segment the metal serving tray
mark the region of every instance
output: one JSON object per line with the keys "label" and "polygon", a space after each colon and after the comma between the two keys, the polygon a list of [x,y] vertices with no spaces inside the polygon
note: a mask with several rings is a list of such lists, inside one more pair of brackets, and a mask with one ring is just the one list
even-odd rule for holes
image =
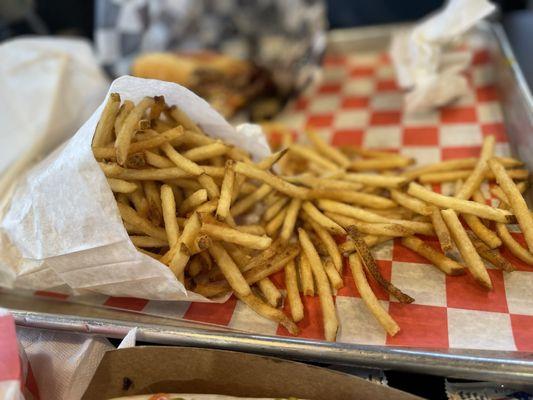
{"label": "metal serving tray", "polygon": [[[342,344],[291,338],[275,337],[241,333],[179,321],[113,310],[96,308],[50,300],[37,299],[0,292],[0,305],[11,310],[19,326],[94,334],[121,339],[132,327],[138,327],[138,338],[142,341],[165,344],[226,349],[277,356],[305,361],[404,370],[454,377],[496,381],[504,383],[533,383],[533,353],[485,351],[415,349],[392,347]],[[533,169],[533,100],[503,31],[499,25],[486,23],[476,29],[486,37],[495,61],[507,131],[514,151]],[[339,53],[386,49],[392,32],[398,25],[331,31],[328,38],[328,52]]]}

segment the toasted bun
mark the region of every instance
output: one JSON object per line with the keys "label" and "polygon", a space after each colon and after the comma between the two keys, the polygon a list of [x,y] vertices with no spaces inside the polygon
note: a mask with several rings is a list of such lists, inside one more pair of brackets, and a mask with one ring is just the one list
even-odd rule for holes
{"label": "toasted bun", "polygon": [[173,82],[186,86],[190,86],[193,73],[196,67],[196,63],[188,58],[182,57],[178,57],[174,54],[168,53],[149,53],[137,57],[132,66],[132,74],[137,77],[155,79]]}

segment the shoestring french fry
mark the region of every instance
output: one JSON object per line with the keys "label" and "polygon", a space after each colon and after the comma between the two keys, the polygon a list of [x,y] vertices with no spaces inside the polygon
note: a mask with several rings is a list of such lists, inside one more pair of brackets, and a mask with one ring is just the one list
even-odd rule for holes
{"label": "shoestring french fry", "polygon": [[306,174],[302,174],[297,176],[285,177],[286,180],[292,183],[302,184],[311,188],[322,190],[340,190],[357,191],[361,190],[364,186],[363,184],[334,179],[332,178],[321,178]]}
{"label": "shoestring french fry", "polygon": [[[438,172],[422,174],[417,179],[422,183],[438,183],[449,182],[454,181],[458,179],[466,179],[473,174],[474,170],[461,170],[459,171]],[[524,169],[512,169],[506,171],[509,177],[515,180],[524,180],[528,179],[529,175],[528,171]],[[495,178],[494,174],[489,171],[485,172],[485,178],[490,180],[494,180]]]}
{"label": "shoestring french fry", "polygon": [[212,246],[210,247],[209,252],[216,262],[228,283],[237,295],[244,296],[251,294],[251,290],[249,285],[246,281],[239,269],[221,244],[217,242],[213,242]]}
{"label": "shoestring french fry", "polygon": [[275,236],[277,232],[281,227],[283,225],[284,219],[286,215],[288,210],[288,206],[287,206],[282,209],[282,210],[278,212],[278,214],[267,223],[265,227],[266,234],[271,237]]}
{"label": "shoestring french fry", "polygon": [[121,179],[113,178],[108,178],[107,180],[109,185],[111,189],[114,193],[126,193],[126,194],[135,192],[138,188],[138,185],[132,182],[129,182]]}
{"label": "shoestring french fry", "polygon": [[326,259],[324,262],[324,269],[329,280],[331,285],[332,290],[336,291],[344,286],[344,284],[343,280],[331,259]]}
{"label": "shoestring french fry", "polygon": [[125,204],[118,202],[117,205],[121,215],[122,219],[130,225],[135,229],[147,235],[155,238],[160,240],[167,241],[167,236],[165,230],[161,228],[153,226],[150,221],[138,215],[136,211],[132,208]]}
{"label": "shoestring french fry", "polygon": [[[160,195],[160,189],[158,185],[155,181],[143,181],[143,187],[146,198],[148,202],[149,210],[148,217],[154,225],[159,226],[162,222],[163,216],[162,203]],[[172,188],[173,195],[174,197],[174,192]],[[177,200],[174,198],[175,202]]]}
{"label": "shoestring french fry", "polygon": [[343,175],[342,179],[347,181],[359,183],[372,187],[397,188],[401,187],[407,184],[410,181],[406,178],[401,176],[389,176],[376,174],[362,173],[347,173]]}
{"label": "shoestring french fry", "polygon": [[257,286],[264,298],[267,302],[269,304],[273,307],[278,308],[281,304],[283,297],[281,293],[269,278],[264,278],[257,282]]}
{"label": "shoestring french fry", "polygon": [[286,298],[289,304],[289,308],[291,313],[292,319],[296,322],[301,321],[304,317],[304,310],[298,287],[298,284],[296,268],[294,260],[292,260],[285,266],[285,285],[287,292]]}
{"label": "shoestring french fry", "polygon": [[321,305],[325,339],[328,341],[335,341],[338,329],[338,321],[329,281],[322,262],[307,234],[303,229],[299,228],[298,233],[300,244],[309,262],[316,284],[317,290]]}
{"label": "shoestring french fry", "polygon": [[360,192],[345,190],[317,189],[311,189],[309,192],[309,198],[314,199],[327,199],[341,201],[347,203],[371,208],[384,209],[392,208],[396,206],[396,202],[384,197]]}
{"label": "shoestring french fry", "polygon": [[202,224],[202,232],[208,235],[212,238],[216,240],[226,241],[232,243],[238,244],[244,247],[261,250],[268,248],[272,244],[272,239],[266,236],[259,236],[253,235],[228,227],[206,223]]}
{"label": "shoestring french fry", "polygon": [[447,226],[442,217],[440,210],[437,207],[433,206],[431,208],[432,212],[430,217],[437,237],[442,251],[447,257],[456,261],[460,260],[458,251],[456,249]]}
{"label": "shoestring french fry", "polygon": [[174,179],[191,177],[191,174],[188,173],[179,168],[157,168],[133,169],[123,168],[116,164],[111,164],[99,163],[100,166],[105,175],[109,178],[116,178],[126,180],[153,180],[162,181]]}
{"label": "shoestring french fry", "polygon": [[[124,122],[130,111],[134,108],[134,104],[133,102],[129,100],[125,100],[122,105],[121,105],[117,115],[114,122],[114,129],[115,133],[120,131],[121,128]],[[94,146],[94,142],[93,140],[93,144]]]}
{"label": "shoestring french fry", "polygon": [[398,325],[381,305],[369,285],[364,272],[360,257],[358,254],[351,254],[349,257],[349,264],[357,289],[366,305],[377,320],[390,336],[394,336],[400,331],[400,327]]}
{"label": "shoestring french fry", "polygon": [[484,259],[490,262],[494,266],[507,272],[511,272],[515,270],[511,263],[503,257],[501,255],[497,249],[492,249],[479,239],[471,232],[467,232],[468,235],[471,241],[479,255]]}
{"label": "shoestring french fry", "polygon": [[463,214],[462,216],[464,220],[470,228],[474,234],[490,248],[494,249],[501,246],[502,242],[495,233],[484,225],[479,218],[473,215],[467,214]]}
{"label": "shoestring french fry", "polygon": [[117,163],[120,165],[124,165],[128,155],[130,144],[135,133],[135,129],[144,112],[154,104],[153,98],[146,97],[142,100],[130,111],[125,119],[119,132],[116,133],[115,147]]}
{"label": "shoestring french fry", "polygon": [[472,196],[473,192],[477,190],[484,179],[489,169],[487,162],[493,155],[495,142],[495,136],[491,135],[484,138],[480,156],[474,169],[468,176],[459,192],[455,194],[455,198],[466,200]]}
{"label": "shoestring french fry", "polygon": [[[393,239],[393,238],[386,236],[382,236],[364,235],[363,240],[368,247],[371,248],[375,246]],[[348,238],[345,242],[339,245],[339,250],[345,257],[352,253],[357,251],[354,242]]]}
{"label": "shoestring french fry", "polygon": [[199,189],[193,193],[183,201],[179,207],[178,212],[181,215],[183,215],[197,207],[207,201],[208,197],[207,190],[205,189]]}
{"label": "shoestring french fry", "polygon": [[302,200],[297,198],[293,198],[287,207],[287,211],[281,229],[279,237],[282,243],[288,243],[293,233],[300,210],[302,204]]}
{"label": "shoestring french fry", "polygon": [[257,297],[255,295],[251,294],[244,296],[237,293],[237,297],[246,304],[253,310],[258,314],[266,318],[274,321],[280,324],[286,328],[292,335],[298,335],[299,330],[295,323],[285,314],[281,311],[265,303]]}
{"label": "shoestring french fry", "polygon": [[289,151],[309,161],[326,170],[333,171],[340,169],[338,165],[328,159],[323,157],[312,149],[312,148],[297,144],[293,144],[289,147]]}
{"label": "shoestring french fry", "polygon": [[179,235],[179,228],[176,217],[176,205],[173,192],[170,186],[163,184],[161,188],[160,194],[163,218],[165,228],[168,240],[169,245],[172,247],[177,243]]}
{"label": "shoestring french fry", "polygon": [[485,288],[491,290],[493,286],[489,275],[485,266],[463,227],[457,215],[453,209],[447,209],[441,211],[442,216],[461,255],[473,278]]}
{"label": "shoestring french fry", "polygon": [[509,206],[515,215],[518,223],[521,229],[528,248],[530,252],[533,252],[533,218],[521,193],[507,173],[501,163],[494,159],[488,159],[488,165],[495,175],[498,184],[505,194],[507,198]]}
{"label": "shoestring french fry", "polygon": [[127,195],[132,204],[139,215],[144,218],[149,215],[149,205],[147,200],[144,195],[144,191],[141,185],[137,185],[137,190]]}
{"label": "shoestring french fry", "polygon": [[230,211],[234,218],[242,214],[247,211],[253,207],[262,199],[272,191],[272,187],[268,184],[264,183],[254,192],[239,200],[231,206]]}
{"label": "shoestring french fry", "polygon": [[291,200],[287,197],[283,197],[278,199],[267,208],[263,214],[262,219],[265,223],[269,221],[278,214],[278,212]]}
{"label": "shoestring french fry", "polygon": [[302,294],[308,296],[315,296],[315,286],[312,272],[311,267],[308,260],[306,255],[302,252],[299,258],[299,262],[298,264],[299,268],[299,272],[301,287]]}
{"label": "shoestring french fry", "polygon": [[268,172],[246,163],[236,162],[235,171],[252,179],[257,179],[271,186],[275,189],[291,197],[294,197],[302,199],[306,199],[308,195],[308,189],[296,186]]}
{"label": "shoestring french fry", "polygon": [[449,208],[462,213],[472,214],[482,218],[504,223],[512,223],[515,219],[514,215],[508,211],[493,208],[489,206],[472,201],[462,199],[455,197],[445,196],[431,191],[414,182],[411,182],[407,193],[413,196],[442,208]]}
{"label": "shoestring french fry", "polygon": [[401,240],[402,245],[410,249],[428,260],[436,267],[448,275],[459,275],[465,273],[465,267],[454,260],[447,257],[443,254],[437,251],[432,247],[420,239],[414,236],[406,237]]}
{"label": "shoestring french fry", "polygon": [[325,215],[316,208],[312,202],[307,201],[303,203],[302,208],[303,212],[312,220],[326,229],[333,234],[342,235],[346,233],[344,228],[330,218]]}
{"label": "shoestring french fry", "polygon": [[337,271],[341,272],[343,268],[343,262],[341,254],[336,243],[334,239],[331,235],[328,230],[316,222],[311,218],[307,216],[305,218],[325,246],[326,250],[330,257]]}
{"label": "shoestring french fry", "polygon": [[350,238],[354,243],[358,254],[366,270],[372,276],[374,280],[388,292],[402,303],[412,303],[415,299],[404,293],[390,282],[383,277],[368,247],[355,226],[347,227],[347,231]]}
{"label": "shoestring french fry", "polygon": [[401,206],[421,215],[432,215],[431,207],[424,202],[416,198],[410,196],[396,189],[390,189],[391,200],[392,199]]}
{"label": "shoestring french fry", "polygon": [[346,229],[350,226],[355,226],[360,232],[371,235],[376,236],[405,237],[413,235],[414,232],[400,225],[389,223],[371,223],[359,221],[349,217],[333,213],[327,213],[326,215],[342,226]]}
{"label": "shoestring french fry", "polygon": [[258,163],[257,162],[257,167],[263,170],[268,170],[272,168],[276,163],[282,159],[288,151],[288,149],[284,149],[282,150],[277,152],[272,154],[273,155],[268,156],[263,159]]}
{"label": "shoestring french fry", "polygon": [[336,148],[333,147],[321,138],[317,132],[308,129],[306,132],[307,137],[314,147],[318,153],[319,153],[337,164],[342,168],[347,168],[350,164],[349,158]]}
{"label": "shoestring french fry", "polygon": [[103,110],[95,131],[92,144],[93,147],[104,146],[112,142],[113,139],[114,127],[117,115],[119,112],[121,100],[119,94],[115,93],[111,93],[108,98]]}
{"label": "shoestring french fry", "polygon": [[206,160],[219,156],[223,155],[227,153],[229,149],[227,146],[220,142],[213,143],[191,149],[184,152],[183,156],[194,162]]}
{"label": "shoestring french fry", "polygon": [[371,159],[362,159],[351,161],[347,169],[353,171],[378,171],[402,168],[406,167],[414,163],[414,159],[410,158],[394,158],[383,159],[385,158]]}
{"label": "shoestring french fry", "polygon": [[512,236],[504,223],[496,223],[496,231],[503,243],[512,254],[519,259],[524,262],[530,265],[533,265],[533,255],[526,249],[519,244]]}
{"label": "shoestring french fry", "polygon": [[131,235],[130,238],[132,242],[136,247],[147,248],[157,248],[168,247],[169,243],[165,240],[161,240],[154,237],[148,236],[141,236]]}

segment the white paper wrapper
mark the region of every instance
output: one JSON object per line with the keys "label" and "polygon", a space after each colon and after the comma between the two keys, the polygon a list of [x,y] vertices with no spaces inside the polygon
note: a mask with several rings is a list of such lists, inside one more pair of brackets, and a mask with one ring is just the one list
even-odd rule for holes
{"label": "white paper wrapper", "polygon": [[450,0],[445,8],[426,19],[411,29],[400,31],[394,35],[390,50],[399,86],[411,90],[405,97],[405,107],[407,112],[424,112],[449,103],[468,94],[470,90],[466,79],[461,73],[467,68],[471,60],[470,52],[457,50],[451,51],[447,47],[476,24],[495,10],[495,6],[486,0]]}
{"label": "white paper wrapper", "polygon": [[[188,292],[165,265],[137,251],[131,242],[123,225],[112,193],[102,172],[92,154],[91,141],[103,107],[104,102],[71,139],[33,168],[19,181],[8,208],[0,224],[0,286],[38,290],[64,290],[79,294],[89,291],[114,296],[138,297],[155,300],[208,301],[204,297]],[[208,134],[245,149],[258,159],[270,154],[269,147],[260,129],[252,125],[245,125],[235,129],[203,100],[188,90],[176,84],[125,76],[114,81],[108,91],[120,93],[122,98],[138,102],[145,96],[163,95],[168,104],[178,106]]]}

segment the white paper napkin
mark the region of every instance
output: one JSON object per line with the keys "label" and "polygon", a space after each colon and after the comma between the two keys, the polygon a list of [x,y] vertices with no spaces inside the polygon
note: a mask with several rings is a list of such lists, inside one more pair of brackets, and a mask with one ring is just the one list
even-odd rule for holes
{"label": "white paper napkin", "polygon": [[468,83],[461,73],[469,66],[471,59],[471,53],[466,50],[448,49],[450,45],[482,19],[489,15],[495,10],[495,6],[486,0],[450,0],[443,9],[427,18],[410,29],[397,32],[393,37],[390,51],[394,66],[399,86],[409,90],[405,97],[405,108],[408,113],[424,112],[449,103],[469,93]]}

